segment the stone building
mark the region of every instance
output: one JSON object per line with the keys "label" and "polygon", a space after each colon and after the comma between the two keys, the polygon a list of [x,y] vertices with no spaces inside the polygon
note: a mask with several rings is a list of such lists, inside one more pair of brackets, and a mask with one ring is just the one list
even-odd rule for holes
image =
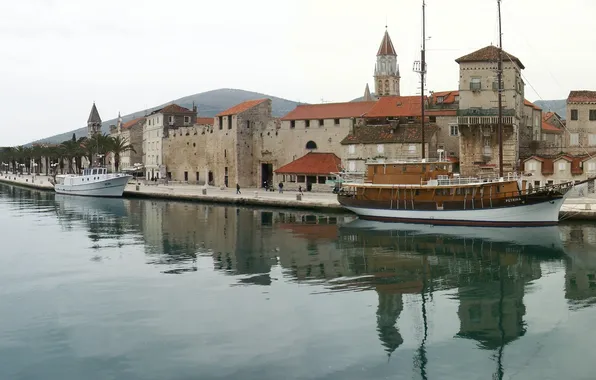
{"label": "stone building", "polygon": [[[327,181],[331,181],[336,179],[335,174],[342,171],[342,160],[336,155],[332,153],[309,152],[304,156],[285,165],[276,170],[275,173],[280,182],[282,182],[285,190],[296,190],[301,188],[305,191],[327,192],[332,190],[331,186],[327,184]],[[276,187],[277,183],[272,185]]]}
{"label": "stone building", "polygon": [[543,117],[541,128],[541,139],[538,151],[537,150],[538,154],[544,154],[551,155],[559,153],[563,151],[563,129],[554,125],[547,121],[545,121]]}
{"label": "stone building", "polygon": [[539,146],[539,143],[542,139],[542,109],[524,98],[523,113],[521,123],[519,127],[519,155],[522,159],[527,157],[532,154],[536,154]]}
{"label": "stone building", "polygon": [[[125,123],[122,122],[122,119],[119,114],[117,125],[110,128],[110,135],[113,137],[119,136],[134,148],[134,151],[127,151],[120,153],[120,159],[119,170],[132,172],[136,170],[134,165],[137,165],[137,169],[143,163],[143,129],[146,119],[145,117],[135,118]],[[115,164],[112,158],[112,170],[115,171]]]}
{"label": "stone building", "polygon": [[[417,159],[421,157],[421,124],[401,124],[394,122],[390,125],[371,125],[354,127],[353,131],[341,141],[342,146],[342,161],[347,172],[363,172],[367,169],[365,164],[368,159],[386,160],[397,159]],[[425,126],[426,150],[431,150],[436,147],[437,125],[432,125]]]}
{"label": "stone building", "polygon": [[584,154],[587,149],[596,149],[596,91],[585,91],[571,91],[567,99],[567,108],[566,127],[563,142],[565,152],[571,154]]}
{"label": "stone building", "polygon": [[[459,128],[457,122],[457,110],[459,106],[459,91],[444,91],[442,92],[435,92],[431,94],[428,100],[425,114],[428,118],[429,122],[437,126],[437,144],[436,149],[444,150],[444,157],[451,158],[459,158]],[[434,157],[436,152],[431,150],[427,156]]]}
{"label": "stone building", "polygon": [[163,142],[163,161],[166,167],[166,172],[168,180],[199,184],[204,185],[207,179],[207,172],[200,173],[205,170],[208,138],[211,134],[213,129],[214,118],[206,117],[196,117],[194,125],[190,126],[175,127],[168,130],[168,135]]}
{"label": "stone building", "polygon": [[386,30],[377,53],[377,59],[374,72],[375,88],[375,92],[377,97],[386,96],[400,96],[400,77],[399,66],[397,62],[397,54],[387,30]]}
{"label": "stone building", "polygon": [[168,130],[172,128],[187,127],[193,125],[196,117],[196,109],[190,110],[175,104],[171,104],[160,109],[154,111],[146,117],[143,127],[143,163],[145,170],[146,179],[150,180],[154,178],[165,178],[166,174],[166,168],[163,159],[163,138],[167,136]]}
{"label": "stone building", "polygon": [[[488,46],[457,59],[460,71],[459,88],[459,101],[458,120],[460,140],[460,170],[463,175],[492,174],[498,174],[499,155],[498,136],[498,99],[497,64],[499,57],[499,49],[494,46]],[[516,171],[519,157],[519,130],[523,116],[524,84],[521,77],[521,71],[524,67],[520,60],[503,50],[502,83],[503,164],[505,173]]]}

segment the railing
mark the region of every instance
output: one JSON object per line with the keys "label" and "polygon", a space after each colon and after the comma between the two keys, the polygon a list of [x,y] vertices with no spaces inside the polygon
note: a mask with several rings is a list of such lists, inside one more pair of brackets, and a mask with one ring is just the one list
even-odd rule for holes
{"label": "railing", "polygon": [[420,158],[407,158],[403,159],[366,159],[366,165],[375,164],[410,164],[417,163],[421,164],[434,163],[441,163],[448,164],[452,163],[449,161],[430,158],[422,159]]}
{"label": "railing", "polygon": [[[458,125],[497,125],[499,121],[497,116],[458,116]],[[502,116],[502,123],[505,125],[516,125],[516,118],[512,116]]]}
{"label": "railing", "polygon": [[[471,108],[467,109],[457,109],[457,116],[498,116],[498,109],[486,109]],[[510,116],[515,117],[515,109],[502,109],[502,116]]]}
{"label": "railing", "polygon": [[465,185],[472,184],[489,183],[518,180],[521,177],[516,173],[507,173],[507,175],[503,177],[497,177],[488,175],[483,177],[484,176],[474,177],[458,177],[439,176],[434,180],[424,181],[420,184],[431,186],[442,186]]}

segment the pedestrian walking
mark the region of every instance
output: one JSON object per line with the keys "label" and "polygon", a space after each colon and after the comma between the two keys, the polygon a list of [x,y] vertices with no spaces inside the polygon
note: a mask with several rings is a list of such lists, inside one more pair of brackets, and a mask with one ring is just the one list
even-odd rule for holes
{"label": "pedestrian walking", "polygon": [[279,184],[279,193],[283,193],[283,184],[281,181]]}
{"label": "pedestrian walking", "polygon": [[300,184],[298,191],[301,193],[299,194],[303,194],[302,187]]}
{"label": "pedestrian walking", "polygon": [[240,187],[238,183],[237,182],[236,188],[237,190],[236,194],[241,194]]}

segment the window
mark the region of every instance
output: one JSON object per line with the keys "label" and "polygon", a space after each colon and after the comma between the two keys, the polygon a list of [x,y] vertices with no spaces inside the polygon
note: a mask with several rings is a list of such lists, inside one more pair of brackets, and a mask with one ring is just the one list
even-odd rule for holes
{"label": "window", "polygon": [[459,95],[456,95],[454,98],[455,103],[456,102],[459,102]]}
{"label": "window", "polygon": [[305,181],[305,176],[303,175],[298,175],[297,178],[296,182],[299,183],[304,183]]}
{"label": "window", "polygon": [[334,124],[336,125],[340,125],[340,119],[334,119]]}
{"label": "window", "polygon": [[558,170],[561,171],[565,171],[566,169],[566,162],[559,162],[558,165]]}
{"label": "window", "polygon": [[589,110],[589,120],[592,121],[596,121],[596,110]]}
{"label": "window", "polygon": [[250,128],[251,127],[250,120],[247,120],[246,123],[246,128]]}
{"label": "window", "polygon": [[196,181],[199,182],[199,172],[196,172]]}
{"label": "window", "polygon": [[306,145],[306,149],[309,150],[317,149],[317,144],[313,141],[308,141]]}
{"label": "window", "polygon": [[384,151],[384,145],[382,144],[378,144],[377,147],[377,152],[379,153],[383,153]]}
{"label": "window", "polygon": [[459,134],[459,132],[458,125],[450,125],[450,136],[458,136]]}
{"label": "window", "polygon": [[536,169],[536,162],[527,162],[526,165],[526,170],[531,171],[537,170]]}
{"label": "window", "polygon": [[173,116],[169,116],[168,119],[170,124],[173,124],[175,120],[175,117]]}
{"label": "window", "polygon": [[588,135],[588,142],[590,146],[596,146],[596,134],[591,133],[591,134]]}
{"label": "window", "polygon": [[295,120],[291,120],[290,123],[290,127],[291,129],[295,128]]}
{"label": "window", "polygon": [[[497,91],[499,89],[498,86],[498,81],[493,81],[492,86],[493,91]],[[502,80],[501,83],[501,89],[504,89],[504,85]]]}
{"label": "window", "polygon": [[186,124],[190,123],[190,118],[191,120],[190,116],[184,116],[184,123]]}
{"label": "window", "polygon": [[429,116],[429,122],[434,123],[436,123],[436,116]]}
{"label": "window", "polygon": [[571,109],[571,120],[578,120],[578,110],[576,109]]}
{"label": "window", "polygon": [[579,144],[579,134],[577,133],[570,133],[570,145],[573,146],[578,146]]}
{"label": "window", "polygon": [[477,91],[481,90],[481,78],[477,77],[473,77],[475,78],[471,78],[470,85],[470,90]]}
{"label": "window", "polygon": [[408,152],[411,154],[415,154],[416,152],[416,145],[411,144],[408,148]]}
{"label": "window", "polygon": [[220,115],[218,119],[219,123],[218,122],[219,126],[219,129],[222,130],[223,128],[223,117],[221,116]]}
{"label": "window", "polygon": [[589,172],[591,173],[596,172],[596,162],[589,162],[587,167],[588,171]]}
{"label": "window", "polygon": [[355,146],[356,145],[352,144],[348,146],[348,150],[349,154],[354,154],[355,152]]}
{"label": "window", "polygon": [[349,161],[348,167],[349,165],[349,171],[353,172],[356,171],[356,162],[354,161]]}
{"label": "window", "polygon": [[310,127],[310,120],[305,120],[305,126],[306,128]]}
{"label": "window", "polygon": [[227,117],[228,127],[229,130],[232,129],[232,115],[231,115]]}
{"label": "window", "polygon": [[320,184],[325,184],[327,179],[327,177],[325,176],[318,176],[317,179],[317,183]]}
{"label": "window", "polygon": [[554,184],[554,181],[552,180],[548,180],[547,182],[547,186],[548,185],[550,186]]}
{"label": "window", "polygon": [[444,97],[442,96],[438,96],[437,99],[436,103],[438,104],[442,104],[444,101]]}
{"label": "window", "polygon": [[325,120],[321,119],[319,121],[319,126],[324,126],[324,121]]}

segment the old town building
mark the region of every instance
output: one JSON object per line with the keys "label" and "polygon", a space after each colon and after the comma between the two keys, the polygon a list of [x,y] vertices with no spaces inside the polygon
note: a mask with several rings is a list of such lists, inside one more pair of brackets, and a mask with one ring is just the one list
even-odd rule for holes
{"label": "old town building", "polygon": [[[143,129],[146,119],[145,117],[135,118],[125,123],[122,122],[122,119],[119,114],[117,126],[110,127],[110,135],[113,137],[120,136],[126,143],[131,145],[135,150],[128,150],[120,153],[120,159],[119,170],[131,172],[139,170],[141,168],[143,160]],[[112,158],[112,170],[115,171],[115,164]]]}
{"label": "old town building", "polygon": [[97,109],[95,102],[94,102],[91,109],[87,124],[87,132],[88,137],[90,137],[96,134],[101,132],[102,121]]}
{"label": "old town building", "polygon": [[557,184],[569,182],[575,182],[587,179],[596,175],[596,159],[593,155],[586,154],[575,156],[567,154],[552,156],[542,156],[534,155],[524,160],[524,173],[530,176],[529,181],[534,187],[540,187],[549,184]]}
{"label": "old town building", "polygon": [[170,128],[187,127],[193,125],[196,117],[196,109],[190,110],[175,104],[171,104],[160,109],[154,111],[147,116],[143,128],[143,163],[145,170],[146,179],[150,180],[153,179],[165,178],[166,174],[166,168],[163,159],[163,138],[167,137],[167,133]]}
{"label": "old town building", "polygon": [[[310,152],[305,155],[275,170],[277,176],[277,180],[283,184],[283,189],[290,190],[304,189],[304,191],[318,191],[320,192],[331,191],[332,187],[326,182],[335,180],[337,173],[342,172],[342,161],[338,156],[333,153],[322,153]],[[276,188],[276,183],[272,185]]]}
{"label": "old town building", "polygon": [[386,30],[377,53],[377,59],[374,72],[375,88],[376,97],[387,96],[400,96],[400,75],[399,66],[397,62],[397,54],[387,30]]}
{"label": "old town building", "polygon": [[567,99],[567,111],[566,124],[563,144],[565,152],[571,154],[585,154],[587,149],[596,149],[596,91],[571,91]]}
{"label": "old town building", "polygon": [[[458,120],[460,139],[460,170],[463,175],[492,174],[498,173],[499,156],[498,133],[498,85],[496,77],[497,65],[499,58],[499,48],[492,46],[488,46],[477,51],[456,59],[460,69],[459,90],[459,101]],[[523,118],[524,84],[521,77],[521,71],[524,67],[520,60],[507,52],[503,51],[502,89],[503,163],[505,173],[516,171],[519,157],[519,127]]]}

